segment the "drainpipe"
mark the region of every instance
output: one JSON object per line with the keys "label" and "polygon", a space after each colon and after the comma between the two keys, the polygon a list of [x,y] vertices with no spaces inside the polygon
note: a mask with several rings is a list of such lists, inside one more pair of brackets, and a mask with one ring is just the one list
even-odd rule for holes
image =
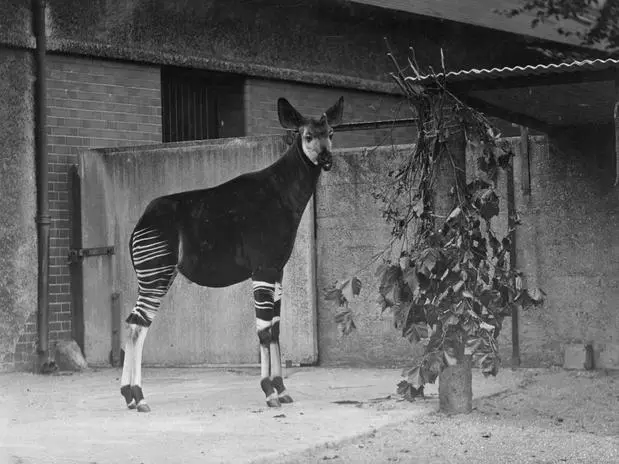
{"label": "drainpipe", "polygon": [[37,191],[37,214],[36,218],[38,239],[38,345],[37,349],[38,359],[36,370],[41,373],[47,373],[51,365],[49,358],[49,246],[50,239],[49,234],[51,219],[49,214],[47,137],[46,130],[46,71],[45,67],[46,43],[45,12],[45,0],[32,0],[33,29],[36,40],[35,61],[35,90],[34,94],[35,114],[35,155]]}

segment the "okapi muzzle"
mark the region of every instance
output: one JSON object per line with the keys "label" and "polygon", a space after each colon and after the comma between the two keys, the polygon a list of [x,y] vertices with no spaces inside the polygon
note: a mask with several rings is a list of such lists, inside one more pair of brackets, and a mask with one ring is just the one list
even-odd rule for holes
{"label": "okapi muzzle", "polygon": [[325,171],[329,171],[332,167],[333,162],[333,158],[331,153],[330,150],[324,149],[318,154],[317,161],[318,165]]}

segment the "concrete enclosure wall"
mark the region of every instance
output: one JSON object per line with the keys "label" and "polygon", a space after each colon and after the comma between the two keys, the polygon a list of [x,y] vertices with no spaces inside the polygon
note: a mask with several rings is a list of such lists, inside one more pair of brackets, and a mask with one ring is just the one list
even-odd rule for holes
{"label": "concrete enclosure wall", "polygon": [[531,195],[520,194],[519,210],[524,224],[518,229],[522,238],[519,248],[519,255],[529,279],[547,292],[547,302],[544,308],[524,314],[521,330],[521,342],[524,365],[539,365],[562,364],[564,344],[593,342],[602,351],[605,344],[619,344],[619,228],[619,199],[617,187],[613,187],[615,170],[612,127],[588,131],[586,127],[557,133],[549,142],[531,143],[528,162],[531,181]]}
{"label": "concrete enclosure wall", "polygon": [[[374,275],[379,262],[373,262],[371,257],[385,250],[390,240],[390,228],[381,216],[380,204],[372,196],[374,186],[384,181],[387,167],[396,165],[397,159],[410,151],[411,147],[402,146],[395,150],[390,147],[383,147],[373,150],[360,148],[338,151],[332,170],[321,177],[316,194],[317,288],[319,293],[318,308],[319,359],[322,365],[370,365],[381,366],[400,365],[408,362],[417,351],[393,327],[393,320],[389,311],[382,315],[376,301],[379,283]],[[358,329],[349,336],[340,336],[333,318],[337,307],[334,301],[325,301],[323,290],[338,280],[356,274],[362,281],[363,286],[360,295],[351,307]]]}
{"label": "concrete enclosure wall", "polygon": [[36,342],[37,279],[37,237],[35,225],[36,199],[32,78],[32,59],[28,52],[0,48],[0,145],[0,371],[16,367],[32,368],[31,357],[24,353],[33,353]]}
{"label": "concrete enclosure wall", "polygon": [[[85,356],[91,364],[104,364],[108,362],[111,345],[111,293],[120,292],[122,319],[129,314],[137,296],[137,284],[128,253],[128,241],[133,228],[149,202],[156,197],[182,191],[215,186],[240,174],[264,167],[278,158],[287,147],[280,136],[183,143],[127,149],[85,151],[80,157],[82,188],[83,247],[114,245],[117,251],[115,257],[88,257],[84,262],[84,282]],[[247,281],[225,289],[206,289],[193,284],[179,274],[153,324],[145,345],[144,360],[145,364],[176,365],[211,363],[254,363],[258,361],[258,344],[255,328],[251,282]],[[313,229],[313,206],[310,202],[300,225],[293,254],[285,270],[282,310],[282,358],[297,363],[313,363],[316,357]]]}
{"label": "concrete enclosure wall", "polygon": [[[516,229],[516,267],[524,272],[529,286],[539,286],[548,294],[545,307],[520,313],[520,350],[523,366],[561,364],[564,344],[590,340],[598,344],[617,343],[617,235],[619,208],[604,156],[586,158],[568,147],[566,140],[530,137],[528,157],[520,151],[520,139],[507,140],[515,155],[513,173],[500,172],[497,186],[502,214],[493,220],[493,229],[501,235],[508,231],[508,214],[518,214],[522,223]],[[392,316],[388,313],[381,315],[376,300],[378,284],[372,257],[386,248],[391,234],[371,193],[389,169],[411,146],[337,150],[333,170],[321,176],[315,198],[315,210],[309,207],[306,216],[315,214],[315,251],[312,217],[301,230],[297,245],[303,248],[304,257],[290,262],[285,295],[311,307],[314,281],[317,291],[315,313],[287,303],[283,322],[285,358],[308,363],[312,357],[294,357],[294,344],[302,340],[303,350],[310,346],[321,365],[404,365],[420,353],[420,348],[409,345],[392,326]],[[104,184],[88,186],[92,193],[99,192],[105,207],[98,203],[83,204],[86,211],[104,210],[107,216],[94,221],[85,232],[85,247],[112,244],[124,250],[131,227],[149,198],[165,193],[162,189],[185,190],[196,185],[210,185],[257,164],[254,140],[275,140],[281,146],[280,138],[248,138],[249,148],[240,141],[222,141],[221,150],[236,155],[204,161],[194,150],[216,145],[188,144],[166,149],[131,151],[100,151],[83,155],[84,168],[93,169],[87,179],[107,179]],[[182,293],[201,294],[183,281],[173,291],[153,329],[147,362],[160,363],[244,361],[256,359],[250,289],[241,287],[237,296],[216,296],[208,290],[205,302],[180,297]],[[363,289],[353,308],[358,330],[346,338],[339,335],[334,319],[335,303],[324,299],[323,288],[353,273],[363,280]],[[111,271],[94,270],[97,276],[108,272],[123,294],[123,313],[130,311],[135,291],[128,263],[120,263],[121,250]],[[229,302],[241,309],[238,320],[228,313],[221,322],[229,329],[218,338],[206,328],[213,323],[210,311],[203,312],[200,306],[224,307]],[[207,342],[190,341],[191,351],[184,356],[177,343],[191,332],[177,321],[181,314],[189,314],[192,327],[217,341],[215,349]],[[499,341],[502,360],[508,365],[512,354],[511,319],[506,317]],[[475,177],[477,152],[470,146],[467,152],[467,178]],[[525,192],[525,169],[530,173],[530,193]],[[109,344],[109,329],[93,331],[101,334]],[[233,357],[244,349],[251,357]],[[208,169],[228,173],[203,175]],[[245,149],[250,155],[246,163],[240,154]],[[509,189],[513,187],[513,203],[508,203]],[[105,231],[104,236],[88,235]],[[241,332],[229,333],[232,326]],[[598,144],[598,151],[609,148]]]}

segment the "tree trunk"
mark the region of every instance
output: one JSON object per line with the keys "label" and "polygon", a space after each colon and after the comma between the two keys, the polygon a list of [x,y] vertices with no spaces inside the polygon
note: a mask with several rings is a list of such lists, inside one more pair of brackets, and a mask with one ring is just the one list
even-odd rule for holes
{"label": "tree trunk", "polygon": [[[451,194],[457,182],[464,187],[466,180],[465,170],[466,162],[466,143],[463,131],[458,120],[454,118],[448,122],[449,130],[449,137],[443,148],[435,189],[434,207],[435,213],[440,217],[436,222],[438,228],[443,224],[443,220],[452,210],[459,200]],[[471,356],[464,356],[464,343],[457,348],[456,358],[458,364],[446,367],[439,376],[439,410],[448,414],[470,413],[472,409],[472,383]]]}
{"label": "tree trunk", "polygon": [[470,413],[472,410],[472,381],[471,356],[463,356],[455,366],[448,366],[439,374],[439,410],[447,414],[453,414]]}

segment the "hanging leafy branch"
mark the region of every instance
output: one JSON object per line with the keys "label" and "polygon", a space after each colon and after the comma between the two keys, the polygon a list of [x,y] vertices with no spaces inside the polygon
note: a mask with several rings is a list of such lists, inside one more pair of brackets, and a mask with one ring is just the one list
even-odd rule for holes
{"label": "hanging leafy branch", "polygon": [[[411,343],[422,343],[425,347],[424,356],[402,374],[406,377],[398,386],[398,391],[409,401],[422,394],[424,383],[433,383],[446,366],[458,364],[470,354],[485,375],[496,375],[500,363],[497,341],[504,317],[511,315],[513,308],[527,309],[543,303],[544,295],[541,290],[523,288],[523,275],[511,265],[512,244],[508,236],[500,237],[492,228],[492,219],[499,214],[500,204],[495,188],[499,169],[511,169],[512,152],[484,115],[464,104],[445,87],[444,73],[437,74],[430,70],[430,83],[419,84],[420,70],[414,58],[408,60],[408,66],[403,70],[390,54],[396,71],[392,76],[416,114],[418,139],[413,150],[387,174],[387,182],[375,190],[374,196],[382,205],[383,217],[391,227],[392,243],[389,256],[400,256],[395,259],[385,258],[375,271],[379,280],[378,303],[382,312],[392,311],[395,328]],[[348,306],[361,287],[360,279],[352,277],[328,289],[325,296],[339,304],[340,310],[336,318],[342,334],[354,329],[353,315]],[[466,184],[462,162],[465,153],[455,153],[453,141],[458,136],[465,138],[466,143],[480,148],[481,155],[477,159],[478,177]],[[441,216],[436,204],[438,175],[448,175],[452,178],[450,210]]]}
{"label": "hanging leafy branch", "polygon": [[[541,23],[550,22],[557,23],[556,29],[559,34],[567,37],[574,36],[580,40],[583,45],[603,45],[608,51],[615,52],[619,51],[619,0],[524,0],[518,7],[493,11],[511,18],[523,14],[532,16],[531,27],[535,28]],[[564,25],[567,19],[580,26],[582,30],[573,31]]]}

